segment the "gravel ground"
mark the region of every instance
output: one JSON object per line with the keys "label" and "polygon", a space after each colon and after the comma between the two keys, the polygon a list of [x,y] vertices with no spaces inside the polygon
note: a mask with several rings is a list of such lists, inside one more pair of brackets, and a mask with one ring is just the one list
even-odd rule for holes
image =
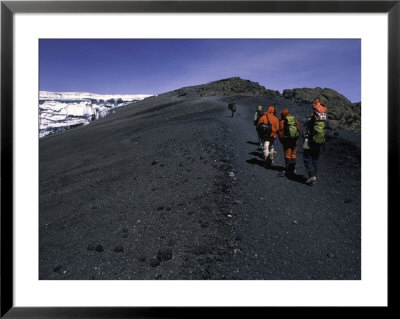
{"label": "gravel ground", "polygon": [[227,108],[230,97],[181,97],[169,92],[117,110],[114,114],[85,126],[43,138],[40,142],[39,279],[63,280],[112,279],[282,279],[361,279],[361,206],[360,133],[328,130],[329,139],[321,156],[319,182],[312,187],[303,184],[305,172],[299,147],[296,181],[277,176],[284,166],[282,148],[279,144],[274,167],[265,168],[252,120],[257,104],[276,105],[278,113],[285,106],[302,122],[309,114],[310,106],[298,105],[271,97],[237,97],[237,114],[232,118]]}

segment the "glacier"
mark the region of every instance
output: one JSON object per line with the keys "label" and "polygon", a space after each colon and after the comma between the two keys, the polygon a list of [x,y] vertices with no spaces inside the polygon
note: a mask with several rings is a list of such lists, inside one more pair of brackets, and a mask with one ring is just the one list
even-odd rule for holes
{"label": "glacier", "polygon": [[137,102],[154,95],[142,94],[121,95],[115,94],[97,94],[85,92],[61,92],[39,91],[39,138],[70,129],[81,125],[85,125],[97,119],[107,116],[113,109]]}

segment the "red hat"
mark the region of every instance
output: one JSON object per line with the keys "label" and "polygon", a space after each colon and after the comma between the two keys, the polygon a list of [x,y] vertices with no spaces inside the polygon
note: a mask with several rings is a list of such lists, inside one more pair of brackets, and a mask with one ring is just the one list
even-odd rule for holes
{"label": "red hat", "polygon": [[327,118],[326,112],[327,114],[327,108],[325,103],[321,101],[318,98],[314,101],[313,106],[313,115],[316,120],[326,120]]}
{"label": "red hat", "polygon": [[290,116],[290,114],[288,110],[287,109],[283,109],[280,114],[281,118],[288,117],[286,116]]}

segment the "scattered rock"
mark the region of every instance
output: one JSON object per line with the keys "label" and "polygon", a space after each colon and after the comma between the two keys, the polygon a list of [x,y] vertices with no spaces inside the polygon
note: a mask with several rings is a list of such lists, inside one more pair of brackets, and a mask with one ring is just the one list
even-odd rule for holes
{"label": "scattered rock", "polygon": [[138,255],[137,258],[138,260],[144,262],[146,260],[145,256],[141,255]]}
{"label": "scattered rock", "polygon": [[174,239],[169,239],[167,245],[170,246],[174,246],[176,244],[176,240]]}
{"label": "scattered rock", "polygon": [[163,248],[158,251],[157,258],[161,261],[167,261],[171,259],[173,254],[172,249],[168,247],[167,248]]}
{"label": "scattered rock", "polygon": [[209,223],[207,222],[202,222],[201,225],[202,228],[206,228],[209,227]]}
{"label": "scattered rock", "polygon": [[231,177],[235,177],[235,174],[233,172],[229,172],[229,176]]}
{"label": "scattered rock", "polygon": [[160,260],[158,258],[154,257],[153,256],[150,260],[150,266],[153,267],[158,267],[156,266],[160,265]]}
{"label": "scattered rock", "polygon": [[226,255],[230,253],[229,252],[225,247],[221,246],[222,247],[218,247],[218,252],[216,253],[220,256]]}
{"label": "scattered rock", "polygon": [[330,258],[334,258],[337,256],[332,252],[330,252],[326,255]]}
{"label": "scattered rock", "polygon": [[105,250],[104,249],[102,245],[100,244],[99,244],[95,247],[95,251],[97,252],[101,252]]}
{"label": "scattered rock", "polygon": [[93,251],[95,248],[95,246],[91,244],[89,244],[87,248],[89,251]]}
{"label": "scattered rock", "polygon": [[348,198],[347,197],[344,201],[344,203],[348,203],[352,202],[352,199]]}
{"label": "scattered rock", "polygon": [[57,272],[61,270],[62,266],[63,265],[58,265],[52,270],[55,272]]}
{"label": "scattered rock", "polygon": [[156,209],[158,210],[163,210],[164,208],[165,207],[161,206]]}
{"label": "scattered rock", "polygon": [[295,220],[293,220],[294,225],[295,224],[297,224],[299,223]]}
{"label": "scattered rock", "polygon": [[203,245],[199,245],[197,246],[193,249],[193,253],[196,255],[202,255],[207,253],[207,246]]}
{"label": "scattered rock", "polygon": [[114,247],[114,252],[115,252],[119,253],[124,251],[124,249],[122,245],[118,245]]}

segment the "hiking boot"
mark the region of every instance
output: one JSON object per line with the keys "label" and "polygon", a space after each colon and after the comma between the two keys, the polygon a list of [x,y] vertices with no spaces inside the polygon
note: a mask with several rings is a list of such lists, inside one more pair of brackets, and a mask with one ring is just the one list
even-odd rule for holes
{"label": "hiking boot", "polygon": [[270,158],[266,157],[268,158],[265,158],[265,163],[267,167],[270,167],[273,163],[273,162]]}
{"label": "hiking boot", "polygon": [[293,179],[294,178],[294,174],[293,171],[286,171],[285,176],[290,179]]}
{"label": "hiking boot", "polygon": [[310,178],[304,183],[311,186],[315,184],[317,180],[315,176],[314,176]]}
{"label": "hiking boot", "polygon": [[289,178],[293,178],[295,177],[296,169],[295,170],[296,164],[294,164],[292,163],[287,166],[286,176]]}

